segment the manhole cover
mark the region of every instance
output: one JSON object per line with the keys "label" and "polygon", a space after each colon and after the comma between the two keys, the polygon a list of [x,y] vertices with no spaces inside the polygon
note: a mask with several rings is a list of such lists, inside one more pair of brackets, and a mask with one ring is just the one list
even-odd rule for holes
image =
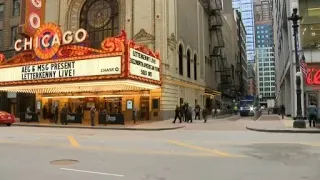
{"label": "manhole cover", "polygon": [[55,165],[70,165],[74,164],[79,163],[79,161],[70,159],[64,159],[60,160],[55,160],[50,162],[50,164]]}

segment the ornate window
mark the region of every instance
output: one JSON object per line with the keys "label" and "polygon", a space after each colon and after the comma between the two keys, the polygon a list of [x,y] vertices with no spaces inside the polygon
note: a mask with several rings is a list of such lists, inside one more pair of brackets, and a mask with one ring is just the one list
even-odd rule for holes
{"label": "ornate window", "polygon": [[179,74],[182,75],[183,75],[183,47],[180,43],[179,48]]}
{"label": "ornate window", "polygon": [[191,76],[191,53],[189,49],[187,52],[187,77],[190,78]]}
{"label": "ornate window", "polygon": [[80,19],[80,27],[86,29],[88,33],[92,46],[98,48],[103,40],[107,37],[111,37],[116,36],[119,32],[119,8],[117,0],[87,0],[83,6],[81,10]]}

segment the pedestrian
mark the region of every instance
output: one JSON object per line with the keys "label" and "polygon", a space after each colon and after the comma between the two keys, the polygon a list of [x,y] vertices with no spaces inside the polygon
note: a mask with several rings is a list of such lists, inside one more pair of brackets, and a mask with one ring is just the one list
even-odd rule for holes
{"label": "pedestrian", "polygon": [[175,111],[175,117],[173,123],[175,123],[177,119],[178,117],[179,119],[179,123],[182,123],[182,120],[180,114],[180,108],[177,104]]}
{"label": "pedestrian", "polygon": [[133,122],[135,125],[137,121],[137,110],[135,107],[132,112],[132,116]]}
{"label": "pedestrian", "polygon": [[27,107],[26,112],[25,119],[27,123],[31,123],[30,122],[32,119],[32,113],[31,115],[32,112],[30,107]]}
{"label": "pedestrian", "polygon": [[182,121],[184,118],[184,106],[182,103],[180,106],[180,117]]}
{"label": "pedestrian", "polygon": [[284,119],[285,111],[285,106],[283,105],[281,105],[280,110],[280,114],[281,112],[282,119]]}
{"label": "pedestrian", "polygon": [[202,114],[204,121],[205,124],[207,121],[207,119],[208,111],[206,107],[204,107],[202,111]]}
{"label": "pedestrian", "polygon": [[61,110],[61,124],[63,125],[67,125],[68,123],[68,108],[66,104],[65,104],[63,108]]}
{"label": "pedestrian", "polygon": [[184,117],[185,117],[184,121],[187,122],[188,122],[188,118],[190,118],[188,116],[189,112],[188,114],[189,107],[187,102],[184,106]]}
{"label": "pedestrian", "polygon": [[234,107],[234,114],[237,115],[238,111],[238,106],[236,104]]}
{"label": "pedestrian", "polygon": [[307,113],[308,113],[309,126],[310,128],[312,123],[313,127],[315,127],[317,119],[317,113],[318,115],[317,110],[317,106],[316,108],[315,103],[312,102],[308,107],[308,109]]}
{"label": "pedestrian", "polygon": [[[217,108],[216,109],[215,107],[213,116],[214,118],[217,117]],[[205,109],[205,108],[204,107],[204,109]]]}
{"label": "pedestrian", "polygon": [[188,107],[187,111],[187,115],[188,119],[187,120],[188,123],[193,123],[192,114],[193,110],[192,112],[192,107]]}
{"label": "pedestrian", "polygon": [[44,105],[42,111],[44,121],[45,120],[46,120],[48,116],[47,117],[48,111],[47,107],[48,106]]}
{"label": "pedestrian", "polygon": [[105,127],[107,124],[109,116],[107,110],[105,108],[102,113],[104,114],[106,119],[105,122]]}
{"label": "pedestrian", "polygon": [[91,122],[91,126],[95,126],[95,121],[94,123],[95,119],[95,116],[96,110],[95,106],[92,106],[90,110],[90,116]]}
{"label": "pedestrian", "polygon": [[196,119],[200,120],[200,110],[201,110],[199,105],[197,104],[195,107],[195,120],[198,120]]}

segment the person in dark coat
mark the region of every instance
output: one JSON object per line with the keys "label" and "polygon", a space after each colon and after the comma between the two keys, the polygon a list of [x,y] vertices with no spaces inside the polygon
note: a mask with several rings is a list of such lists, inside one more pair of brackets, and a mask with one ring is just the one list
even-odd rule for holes
{"label": "person in dark coat", "polygon": [[204,121],[205,124],[207,121],[208,111],[206,107],[204,107],[202,111],[202,114]]}
{"label": "person in dark coat", "polygon": [[63,125],[67,125],[68,124],[67,120],[68,122],[68,108],[66,104],[65,104],[63,108],[61,110],[61,124]]}
{"label": "person in dark coat", "polygon": [[201,109],[199,105],[196,105],[195,108],[195,120],[198,120],[196,119],[200,120],[200,113]]}
{"label": "person in dark coat", "polygon": [[182,121],[184,118],[184,106],[182,103],[180,106],[180,117]]}
{"label": "person in dark coat", "polygon": [[184,112],[185,122],[188,122],[188,118],[190,118],[188,116],[189,112],[188,114],[189,108],[189,106],[187,102],[184,106]]}
{"label": "person in dark coat", "polygon": [[175,123],[177,119],[178,117],[179,119],[179,123],[182,123],[182,120],[180,114],[180,108],[177,104],[175,111],[175,117],[173,123]]}
{"label": "person in dark coat", "polygon": [[187,121],[189,123],[193,123],[192,115],[192,111],[193,112],[191,107],[188,107],[187,112],[187,118],[188,116]]}
{"label": "person in dark coat", "polygon": [[282,104],[280,109],[281,115],[283,120],[284,119],[285,111],[285,106],[283,105]]}
{"label": "person in dark coat", "polygon": [[48,118],[48,110],[46,105],[44,105],[42,110],[43,112],[43,118],[44,120]]}

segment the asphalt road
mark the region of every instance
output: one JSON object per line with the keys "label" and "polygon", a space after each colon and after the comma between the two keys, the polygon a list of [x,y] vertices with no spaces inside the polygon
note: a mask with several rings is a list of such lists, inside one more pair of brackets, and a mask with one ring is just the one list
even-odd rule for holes
{"label": "asphalt road", "polygon": [[186,129],[171,131],[149,132],[101,130],[75,129],[34,128],[29,127],[0,127],[0,180],[7,180],[117,180],[205,180],[219,179],[224,180],[281,180],[285,179],[296,180],[306,179],[311,180],[320,180],[320,135],[314,134],[275,134],[261,133],[242,130],[225,131],[213,130],[192,130]]}

